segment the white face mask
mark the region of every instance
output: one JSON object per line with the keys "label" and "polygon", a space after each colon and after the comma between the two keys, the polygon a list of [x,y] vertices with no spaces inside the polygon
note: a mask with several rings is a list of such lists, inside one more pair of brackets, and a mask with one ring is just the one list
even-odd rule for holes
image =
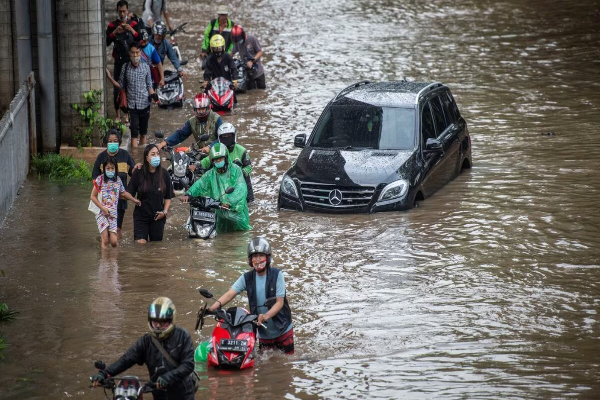
{"label": "white face mask", "polygon": [[138,64],[140,61],[141,57],[132,57],[131,60],[133,64]]}

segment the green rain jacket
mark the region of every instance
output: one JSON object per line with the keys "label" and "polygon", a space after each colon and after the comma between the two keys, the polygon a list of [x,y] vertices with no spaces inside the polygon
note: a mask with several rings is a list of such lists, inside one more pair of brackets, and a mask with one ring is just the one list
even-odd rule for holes
{"label": "green rain jacket", "polygon": [[[230,206],[230,210],[216,210],[217,217],[216,226],[218,232],[244,231],[252,229],[249,223],[249,214],[246,199],[247,193],[247,189],[242,170],[240,167],[228,161],[229,164],[226,172],[222,174],[218,173],[216,168],[212,168],[201,176],[186,193],[190,196],[196,197],[201,196],[210,197],[217,200],[220,198],[222,203],[226,203]],[[236,189],[230,194],[224,194],[226,189],[231,186]]]}

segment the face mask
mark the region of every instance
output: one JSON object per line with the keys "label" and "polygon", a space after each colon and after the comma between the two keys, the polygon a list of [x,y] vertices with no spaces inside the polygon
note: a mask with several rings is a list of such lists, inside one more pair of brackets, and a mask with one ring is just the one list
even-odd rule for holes
{"label": "face mask", "polygon": [[220,143],[221,143],[227,147],[230,147],[235,144],[234,138],[232,137],[223,137],[219,139]]}
{"label": "face mask", "polygon": [[223,161],[215,163],[215,167],[219,169],[224,167],[225,165],[225,161]]}
{"label": "face mask", "polygon": [[140,61],[141,57],[132,57],[131,60],[133,64],[138,64]]}
{"label": "face mask", "polygon": [[108,143],[107,146],[108,152],[111,153],[115,153],[117,152],[119,148],[119,144],[117,143]]}
{"label": "face mask", "polygon": [[115,171],[106,171],[106,175],[107,177],[112,179],[112,177],[113,179],[115,175]]}
{"label": "face mask", "polygon": [[151,156],[150,164],[154,167],[156,167],[160,165],[160,156],[153,156],[152,158]]}

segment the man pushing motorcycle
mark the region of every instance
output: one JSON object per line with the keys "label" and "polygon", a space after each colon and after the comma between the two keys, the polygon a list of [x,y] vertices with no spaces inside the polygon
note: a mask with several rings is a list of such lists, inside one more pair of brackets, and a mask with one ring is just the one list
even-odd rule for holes
{"label": "man pushing motorcycle", "polygon": [[[246,198],[247,194],[247,188],[242,169],[237,165],[230,162],[227,147],[221,143],[215,143],[210,150],[209,158],[213,167],[206,172],[195,182],[181,199],[182,203],[187,203],[190,197],[204,196],[220,201],[222,208],[216,211],[216,228],[218,233],[225,232],[250,230],[249,215]],[[228,187],[234,187],[233,192],[227,193]]]}
{"label": "man pushing motorcycle", "polygon": [[[279,269],[272,267],[272,255],[270,243],[264,237],[256,237],[250,241],[247,252],[248,256],[248,262],[252,270],[243,274],[224,295],[223,295],[210,307],[210,311],[215,311],[226,304],[243,291],[247,292],[251,314],[258,315],[258,335],[260,348],[276,348],[283,351],[287,354],[294,354],[293,328],[291,311],[286,296],[285,283],[283,274]],[[269,309],[266,305],[268,299],[276,296],[276,303]]]}
{"label": "man pushing motorcycle", "polygon": [[150,304],[148,311],[148,322],[149,332],[138,339],[134,345],[129,348],[121,358],[105,369],[99,371],[90,378],[94,386],[100,386],[104,380],[122,373],[136,364],[146,364],[151,381],[155,383],[157,389],[167,389],[163,391],[157,391],[153,392],[153,398],[159,400],[174,399],[193,400],[195,391],[198,386],[197,376],[194,371],[194,351],[192,339],[187,331],[175,325],[176,309],[172,301],[165,297],[159,297]]}
{"label": "man pushing motorcycle", "polygon": [[[192,134],[194,137],[197,148],[203,152],[208,154],[210,150],[209,145],[218,140],[217,132],[219,128],[223,123],[222,119],[216,112],[212,111],[210,101],[208,97],[205,93],[198,93],[193,100],[193,110],[194,114],[183,126],[157,145],[159,151],[166,146],[174,146],[186,140]],[[202,142],[201,137],[206,134],[209,134],[209,139]]]}

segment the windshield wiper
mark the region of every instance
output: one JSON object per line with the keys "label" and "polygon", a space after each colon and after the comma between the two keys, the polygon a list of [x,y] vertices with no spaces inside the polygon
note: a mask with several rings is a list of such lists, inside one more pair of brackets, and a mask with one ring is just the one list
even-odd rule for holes
{"label": "windshield wiper", "polygon": [[346,150],[360,150],[369,149],[373,149],[373,147],[359,147],[347,146],[341,149]]}

